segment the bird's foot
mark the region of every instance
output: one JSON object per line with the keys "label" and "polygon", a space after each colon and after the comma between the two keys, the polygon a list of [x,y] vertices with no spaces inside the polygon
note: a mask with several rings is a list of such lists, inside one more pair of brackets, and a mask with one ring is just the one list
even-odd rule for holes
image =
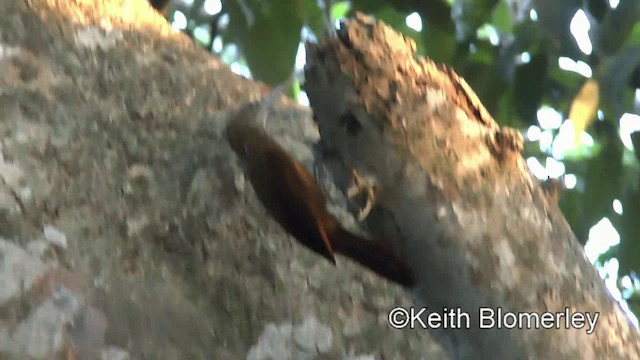
{"label": "bird's foot", "polygon": [[373,179],[364,179],[355,169],[352,172],[353,183],[347,190],[347,198],[352,199],[361,194],[364,194],[365,198],[363,207],[361,207],[358,216],[358,221],[364,221],[371,211],[375,203],[376,191],[376,185]]}

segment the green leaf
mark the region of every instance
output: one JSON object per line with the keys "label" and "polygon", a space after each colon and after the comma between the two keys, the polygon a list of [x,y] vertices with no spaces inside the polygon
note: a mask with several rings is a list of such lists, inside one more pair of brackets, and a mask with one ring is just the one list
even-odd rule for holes
{"label": "green leaf", "polygon": [[550,103],[554,108],[563,109],[568,112],[572,98],[572,97],[584,80],[584,77],[574,72],[563,70],[556,64],[548,66],[548,75],[549,81],[545,92]]}
{"label": "green leaf", "polygon": [[623,147],[616,128],[611,122],[597,122],[592,125],[594,130],[592,133],[596,141],[602,145],[600,152],[594,157],[587,161],[587,170],[585,176],[585,189],[583,206],[584,210],[583,220],[586,227],[592,226],[605,216],[610,218],[613,213],[612,204],[613,200],[620,197],[621,193],[621,182],[623,167],[622,163]]}
{"label": "green leaf", "polygon": [[616,227],[621,237],[620,243],[618,247],[618,259],[620,263],[619,274],[626,274],[632,271],[640,273],[640,233],[638,230],[638,221],[640,218],[640,192],[634,191],[622,200],[623,212]]}
{"label": "green leaf", "polygon": [[328,28],[327,20],[323,11],[315,0],[302,0],[303,4],[304,17],[304,22],[312,31],[315,35],[319,38],[324,35]]}
{"label": "green leaf", "polygon": [[513,29],[513,23],[510,10],[509,5],[506,1],[500,1],[495,7],[493,11],[492,18],[492,23],[500,32],[504,33],[511,34]]}
{"label": "green leaf", "polygon": [[[513,91],[506,90],[502,95],[497,105],[497,109],[494,115],[495,120],[502,126],[508,126],[516,128],[520,127],[518,122],[514,105],[513,96]],[[528,144],[532,144],[528,142],[525,146],[526,151]],[[537,142],[536,145],[537,148]]]}
{"label": "green leaf", "polygon": [[640,163],[640,131],[636,131],[631,134],[631,138],[634,149],[634,154],[638,162]]}
{"label": "green leaf", "polygon": [[234,41],[243,52],[254,78],[273,86],[283,82],[292,72],[299,43],[304,14],[304,0],[274,0],[268,3],[262,2],[241,2],[228,2],[229,13],[230,17],[229,31]]}
{"label": "green leaf", "polygon": [[333,4],[330,11],[332,20],[340,19],[346,17],[351,7],[350,2],[346,1],[341,1]]}
{"label": "green leaf", "polygon": [[569,25],[571,20],[581,5],[583,1],[573,0],[566,1],[550,0],[534,0],[532,6],[536,11],[538,15],[538,25],[544,34],[546,47],[553,51],[575,59],[583,55],[569,29]]}
{"label": "green leaf", "polygon": [[491,18],[493,8],[498,2],[498,0],[457,0],[452,6],[452,13],[457,15],[454,19],[458,33],[463,39],[468,39],[475,36],[475,32],[479,27],[487,22],[487,20]]}
{"label": "green leaf", "polygon": [[457,69],[477,95],[490,114],[494,114],[498,112],[498,105],[503,93],[508,89],[508,84],[501,80],[499,73],[500,69],[496,64],[486,65],[475,63],[469,63],[462,67]]}
{"label": "green leaf", "polygon": [[559,205],[566,219],[579,241],[583,244],[586,242],[589,230],[593,224],[586,224],[584,221],[584,211],[585,213],[584,200],[585,194],[575,189],[567,190],[561,193],[559,200]]}
{"label": "green leaf", "polygon": [[601,74],[597,82],[600,84],[602,105],[607,113],[613,118],[617,119],[630,105],[624,91],[628,89],[628,84],[634,69],[640,65],[640,46],[637,46],[624,49],[616,55],[605,59],[601,64]]}
{"label": "green leaf", "polygon": [[450,64],[456,49],[456,42],[455,35],[440,29],[427,26],[422,30],[422,42],[421,40],[422,48],[420,53],[429,57],[438,63],[445,63]]}
{"label": "green leaf", "polygon": [[599,51],[604,54],[614,54],[620,49],[636,24],[640,19],[640,1],[636,0],[621,0],[616,9],[612,9],[606,14],[602,23],[597,32],[596,38]]}
{"label": "green leaf", "polygon": [[638,21],[633,27],[628,36],[623,47],[630,47],[639,46],[640,44],[640,21]]}
{"label": "green leaf", "polygon": [[419,0],[410,1],[394,0],[389,1],[381,0],[351,0],[352,11],[361,11],[367,13],[375,14],[385,7],[391,7],[407,15],[416,11],[422,17],[424,27],[431,27],[443,32],[454,34],[455,28],[451,14],[451,8],[446,0],[423,1]]}

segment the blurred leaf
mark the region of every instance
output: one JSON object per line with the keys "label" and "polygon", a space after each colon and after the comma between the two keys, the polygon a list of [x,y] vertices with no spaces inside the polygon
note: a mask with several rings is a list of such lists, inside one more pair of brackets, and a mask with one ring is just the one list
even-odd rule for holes
{"label": "blurred leaf", "polygon": [[585,78],[575,72],[571,72],[560,69],[558,65],[555,64],[548,66],[548,75],[549,79],[545,93],[547,99],[552,106],[558,109],[569,109],[572,99],[569,97],[574,95],[576,89]]}
{"label": "blurred leaf", "polygon": [[597,82],[592,79],[588,79],[573,99],[569,113],[569,118],[573,122],[576,141],[578,140],[584,130],[592,123],[595,118],[599,103],[599,87]]}
{"label": "blurred leaf", "polygon": [[306,24],[318,38],[324,35],[327,30],[328,24],[323,11],[315,0],[302,0],[303,5],[304,19],[304,24]]}
{"label": "blurred leaf", "polygon": [[640,65],[640,46],[637,46],[624,49],[616,55],[605,59],[601,64],[601,74],[598,80],[600,87],[601,101],[607,112],[610,113],[612,118],[618,118],[630,104],[627,103],[624,92],[628,87],[628,83],[635,68]]}
{"label": "blurred leaf", "polygon": [[584,201],[585,193],[577,190],[567,190],[562,192],[558,202],[564,216],[574,232],[579,241],[583,244],[586,242],[588,235],[588,231],[593,224],[587,224],[584,220],[584,214],[585,210],[584,205]]}
{"label": "blurred leaf", "polygon": [[493,11],[491,23],[501,32],[511,34],[513,29],[513,23],[510,10],[509,5],[506,1],[499,1],[495,7]]}
{"label": "blurred leaf", "polygon": [[[428,56],[438,63],[450,63],[456,48],[455,28],[451,16],[451,8],[445,0],[422,1],[418,0],[409,1],[403,0],[353,0],[351,12],[360,11],[373,15],[377,18],[386,22],[397,30],[413,38],[416,42],[419,54]],[[420,34],[407,27],[405,22],[406,16],[416,11],[421,17],[423,25],[423,30]]]}
{"label": "blurred leaf", "polygon": [[582,0],[568,0],[564,1],[552,0],[533,0],[533,5],[538,15],[538,23],[541,30],[543,31],[547,47],[555,52],[574,58],[577,58],[583,54],[579,49],[575,40],[569,30],[569,24],[576,12],[582,4]]}
{"label": "blurred leaf", "polygon": [[432,28],[428,26],[422,29],[422,39],[421,43],[423,47],[423,51],[421,53],[429,57],[438,63],[442,63],[451,64],[453,55],[455,54],[456,44],[455,35],[436,28]]}
{"label": "blurred leaf", "polygon": [[229,31],[236,44],[240,47],[244,54],[254,78],[273,86],[283,82],[292,72],[299,43],[304,14],[304,0],[274,0],[268,3],[247,1],[242,2],[232,1],[227,3],[230,17]]}
{"label": "blurred leaf", "polygon": [[[456,69],[463,77],[474,91],[491,115],[499,112],[498,104],[503,94],[508,88],[508,84],[501,80],[499,73],[499,68],[494,64],[488,65],[484,65],[477,63],[468,63],[463,66]],[[517,119],[510,119],[514,121]]]}
{"label": "blurred leaf", "polygon": [[414,12],[418,12],[422,18],[424,26],[434,28],[445,33],[453,34],[455,29],[451,14],[451,9],[448,0],[432,0],[428,1],[418,0],[351,0],[354,9],[368,13],[375,13],[384,7],[389,6],[407,15]]}
{"label": "blurred leaf", "polygon": [[490,20],[492,11],[498,2],[498,0],[456,0],[452,6],[452,12],[458,38],[467,39],[475,36],[476,29]]}
{"label": "blurred leaf", "polygon": [[623,212],[616,227],[621,237],[621,241],[618,247],[618,259],[620,263],[619,274],[626,274],[632,271],[640,272],[640,233],[638,230],[638,222],[640,218],[640,192],[635,191],[622,200]]}
{"label": "blurred leaf", "polygon": [[599,51],[604,54],[614,54],[620,49],[636,24],[640,19],[640,1],[636,0],[621,0],[616,9],[611,9],[605,16],[598,30],[596,38]]}
{"label": "blurred leaf", "polygon": [[371,15],[377,12],[381,9],[390,5],[394,6],[398,10],[408,11],[408,9],[399,8],[395,6],[388,1],[384,0],[351,0],[352,5],[352,10],[356,11],[360,11]]}
{"label": "blurred leaf", "polygon": [[640,21],[638,21],[633,27],[628,36],[625,42],[624,47],[631,47],[640,45]]}
{"label": "blurred leaf", "polygon": [[[521,126],[517,122],[517,118],[513,100],[514,92],[512,91],[505,91],[500,98],[497,105],[497,108],[494,114],[493,114],[496,121],[502,126],[508,126],[516,128]],[[539,153],[539,148],[536,142],[537,153]]]}
{"label": "blurred leaf", "polygon": [[514,89],[514,101],[518,114],[530,125],[536,124],[536,114],[543,97],[543,92],[547,76],[547,67],[548,61],[545,53],[533,55],[528,63],[517,66],[515,70]]}
{"label": "blurred leaf", "polygon": [[495,61],[495,48],[488,43],[484,42],[474,43],[474,51],[470,52],[466,55],[466,59],[468,62],[481,64],[484,65],[492,65]]}
{"label": "blurred leaf", "polygon": [[411,31],[415,34],[414,30],[409,28],[406,24],[406,18],[408,14],[397,10],[394,8],[389,6],[385,6],[377,11],[375,15],[377,19],[382,21],[394,28],[394,29],[403,33],[403,34]]}
{"label": "blurred leaf", "polygon": [[333,4],[330,11],[332,20],[336,19],[340,19],[346,17],[351,7],[349,2],[347,1],[341,1]]}
{"label": "blurred leaf", "polygon": [[634,149],[634,154],[638,162],[640,162],[640,131],[636,131],[631,134],[631,138]]}
{"label": "blurred leaf", "polygon": [[622,162],[623,146],[619,137],[617,129],[612,122],[597,122],[593,125],[594,130],[592,134],[597,142],[601,144],[601,150],[596,156],[586,161],[587,168],[585,176],[585,187],[583,207],[583,225],[587,228],[592,226],[601,219],[606,216],[611,218],[612,210],[612,202],[621,195]]}

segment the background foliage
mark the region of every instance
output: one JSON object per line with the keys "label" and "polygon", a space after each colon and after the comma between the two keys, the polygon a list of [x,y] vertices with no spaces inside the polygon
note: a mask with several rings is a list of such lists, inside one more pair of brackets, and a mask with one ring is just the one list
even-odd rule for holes
{"label": "background foliage", "polygon": [[[220,56],[236,72],[273,85],[283,82],[294,70],[299,72],[304,64],[304,41],[317,41],[340,19],[360,11],[376,17],[415,40],[420,53],[452,67],[464,77],[499,123],[522,130],[527,140],[525,156],[532,172],[542,180],[554,179],[565,188],[560,195],[560,206],[590,258],[600,270],[612,294],[620,300],[623,307],[640,315],[640,178],[640,115],[640,0],[358,0],[334,2],[318,0],[177,0],[167,4],[162,0],[153,5],[162,9],[175,28],[186,32],[200,44]],[[306,98],[297,84],[291,94],[304,103]]]}

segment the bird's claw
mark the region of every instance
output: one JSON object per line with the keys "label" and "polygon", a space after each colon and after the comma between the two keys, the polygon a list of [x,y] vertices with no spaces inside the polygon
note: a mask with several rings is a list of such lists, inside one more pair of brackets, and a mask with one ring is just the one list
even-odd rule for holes
{"label": "bird's claw", "polygon": [[358,221],[364,221],[371,211],[375,203],[376,191],[376,187],[375,183],[371,180],[365,179],[354,169],[352,173],[353,184],[347,190],[347,196],[350,200],[363,193],[365,194],[365,201],[364,206],[360,208],[358,216]]}

